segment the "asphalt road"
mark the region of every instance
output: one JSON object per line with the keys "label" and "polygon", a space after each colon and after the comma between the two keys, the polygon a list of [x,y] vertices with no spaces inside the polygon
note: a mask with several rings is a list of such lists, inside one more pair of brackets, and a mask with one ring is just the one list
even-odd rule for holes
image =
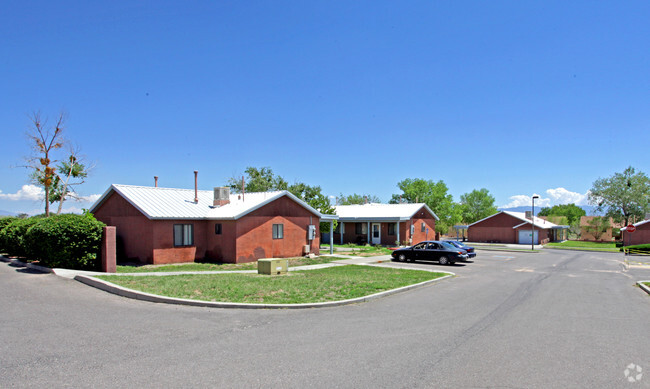
{"label": "asphalt road", "polygon": [[[450,267],[421,263],[398,264],[409,268],[438,268],[455,272],[459,276],[433,285],[360,304],[340,307],[302,310],[259,310],[199,308],[147,303],[108,294],[74,281],[0,264],[0,387],[157,387],[418,388],[566,388],[570,387],[615,388],[650,387],[650,337],[647,333],[650,316],[650,296],[635,286],[635,280],[650,279],[650,269],[624,268],[621,254],[572,252],[546,250],[541,253],[504,253],[480,251],[475,263]],[[641,366],[644,374],[631,384],[623,373],[630,364]]]}

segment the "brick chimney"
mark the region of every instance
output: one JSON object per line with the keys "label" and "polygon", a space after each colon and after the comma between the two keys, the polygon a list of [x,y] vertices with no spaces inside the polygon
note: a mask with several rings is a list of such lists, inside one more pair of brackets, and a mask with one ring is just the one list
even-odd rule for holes
{"label": "brick chimney", "polygon": [[216,206],[222,206],[230,203],[229,196],[230,192],[230,188],[228,187],[214,187],[214,196],[213,205]]}

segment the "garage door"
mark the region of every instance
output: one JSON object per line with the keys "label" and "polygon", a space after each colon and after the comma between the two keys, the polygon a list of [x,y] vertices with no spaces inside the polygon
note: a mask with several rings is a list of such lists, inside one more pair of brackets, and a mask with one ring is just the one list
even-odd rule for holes
{"label": "garage door", "polygon": [[[520,230],[519,233],[519,244],[532,244],[532,230]],[[539,240],[538,235],[538,230],[534,230],[534,244],[538,244]]]}

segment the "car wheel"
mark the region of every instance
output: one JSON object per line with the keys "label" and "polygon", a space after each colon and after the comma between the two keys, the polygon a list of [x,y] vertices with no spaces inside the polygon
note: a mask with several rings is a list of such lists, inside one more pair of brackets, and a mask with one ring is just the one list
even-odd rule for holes
{"label": "car wheel", "polygon": [[441,256],[439,259],[439,264],[443,265],[447,265],[449,264],[449,260],[445,256]]}
{"label": "car wheel", "polygon": [[400,254],[398,257],[398,260],[401,262],[406,262],[407,260],[406,256],[404,254]]}

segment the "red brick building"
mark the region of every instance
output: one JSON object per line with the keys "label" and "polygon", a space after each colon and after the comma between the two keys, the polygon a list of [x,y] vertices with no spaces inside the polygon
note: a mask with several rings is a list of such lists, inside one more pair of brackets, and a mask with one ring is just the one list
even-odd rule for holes
{"label": "red brick building", "polygon": [[202,260],[237,263],[254,261],[261,258],[302,256],[308,253],[320,254],[319,223],[323,217],[328,220],[336,217],[323,215],[303,201],[287,191],[252,193],[230,196],[228,188],[216,188],[212,191],[119,185],[112,185],[90,209],[97,219],[111,226],[117,227],[118,254],[121,258],[151,264],[181,263]]}
{"label": "red brick building", "polygon": [[380,245],[393,246],[398,242],[412,244],[429,239],[435,239],[435,223],[438,218],[432,210],[424,203],[408,204],[381,204],[371,203],[360,205],[341,205],[335,207],[339,222],[337,228],[334,232],[334,242],[342,244],[349,243],[363,244],[367,243]]}
{"label": "red brick building", "polygon": [[553,241],[557,241],[564,240],[568,226],[559,226],[537,217],[531,219],[527,218],[525,213],[519,212],[502,211],[498,213],[476,222],[468,226],[468,241],[475,242],[506,243],[517,244],[529,244],[533,243],[533,222],[534,224],[534,244],[544,244]]}
{"label": "red brick building", "polygon": [[634,232],[629,232],[627,227],[621,228],[623,243],[624,246],[644,244],[650,244],[650,220],[643,220],[643,221],[633,224],[636,228]]}

